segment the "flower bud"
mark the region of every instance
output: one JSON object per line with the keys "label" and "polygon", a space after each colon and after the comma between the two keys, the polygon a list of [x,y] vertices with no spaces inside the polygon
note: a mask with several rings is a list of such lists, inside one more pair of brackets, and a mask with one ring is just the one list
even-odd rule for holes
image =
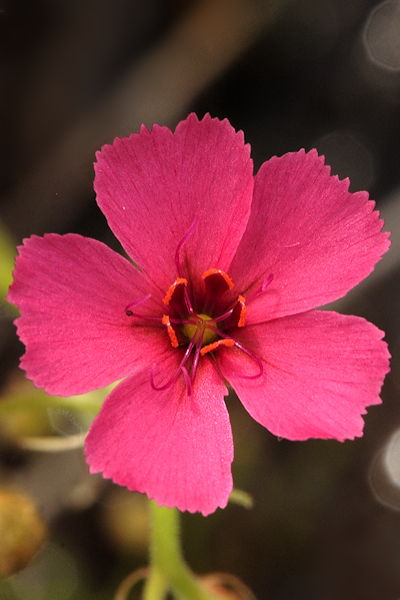
{"label": "flower bud", "polygon": [[3,488],[0,492],[0,576],[7,577],[25,567],[40,548],[46,536],[46,527],[29,495]]}

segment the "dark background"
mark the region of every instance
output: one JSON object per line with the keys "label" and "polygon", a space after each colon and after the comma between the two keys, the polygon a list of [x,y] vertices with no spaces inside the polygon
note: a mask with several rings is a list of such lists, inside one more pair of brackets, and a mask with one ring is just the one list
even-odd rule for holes
{"label": "dark background", "polygon": [[[340,177],[351,176],[351,190],[368,189],[382,211],[393,240],[392,250],[362,286],[334,306],[339,310],[364,316],[386,331],[394,361],[383,392],[383,406],[369,409],[363,439],[342,444],[332,441],[297,443],[279,441],[249,418],[236,399],[229,400],[235,439],[234,483],[255,497],[252,511],[233,505],[208,517],[184,515],[184,549],[191,565],[197,572],[228,571],[244,579],[260,600],[399,600],[400,594],[400,423],[398,353],[399,340],[400,120],[400,1],[357,0],[207,0],[199,1],[167,0],[87,0],[45,0],[28,2],[16,1],[0,4],[1,84],[1,221],[16,243],[31,233],[74,231],[103,240],[117,248],[94,201],[92,186],[94,152],[104,143],[155,122],[173,126],[190,111],[226,118],[251,142],[256,167],[272,155],[315,146]],[[146,561],[143,499],[88,477],[79,449],[55,454],[23,452],[6,441],[1,454],[3,485],[17,485],[33,496],[49,527],[48,543],[28,568],[0,585],[0,600],[80,600],[112,598],[119,581]],[[21,347],[17,342],[7,307],[0,321],[1,380],[5,391],[16,370]],[[78,486],[87,486],[85,501],[67,502],[66,497]],[[121,541],[111,515],[119,515],[129,540]]]}

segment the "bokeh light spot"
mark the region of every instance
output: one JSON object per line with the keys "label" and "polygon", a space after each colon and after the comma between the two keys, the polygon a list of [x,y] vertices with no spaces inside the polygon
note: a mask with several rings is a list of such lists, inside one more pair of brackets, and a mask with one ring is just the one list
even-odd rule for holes
{"label": "bokeh light spot", "polygon": [[383,69],[398,71],[400,70],[400,0],[387,0],[376,6],[371,12],[364,27],[363,37],[364,45],[370,60]]}

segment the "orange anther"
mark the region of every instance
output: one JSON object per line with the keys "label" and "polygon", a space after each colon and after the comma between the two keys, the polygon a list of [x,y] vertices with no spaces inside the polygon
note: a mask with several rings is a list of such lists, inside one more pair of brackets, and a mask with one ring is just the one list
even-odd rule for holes
{"label": "orange anther", "polygon": [[229,347],[233,347],[235,343],[233,339],[232,339],[226,338],[228,339],[221,339],[216,341],[201,348],[200,353],[203,356],[209,352],[215,351],[218,347],[222,346]]}
{"label": "orange anther", "polygon": [[203,273],[201,277],[202,277],[203,280],[210,276],[215,275],[219,275],[222,277],[226,284],[228,289],[232,289],[234,286],[234,284],[231,278],[227,273],[220,269],[215,268],[211,268]]}
{"label": "orange anther", "polygon": [[246,322],[247,312],[247,308],[246,304],[245,297],[239,294],[238,298],[238,302],[240,305],[240,314],[237,326],[241,327],[245,326]]}
{"label": "orange anther", "polygon": [[175,331],[172,325],[171,324],[170,317],[167,315],[163,315],[162,320],[162,324],[166,326],[168,335],[171,343],[172,347],[176,348],[180,345],[179,344]]}
{"label": "orange anther", "polygon": [[182,285],[187,286],[188,282],[187,279],[183,278],[177,278],[169,288],[164,298],[163,299],[164,304],[168,305],[170,302],[177,288],[177,286]]}

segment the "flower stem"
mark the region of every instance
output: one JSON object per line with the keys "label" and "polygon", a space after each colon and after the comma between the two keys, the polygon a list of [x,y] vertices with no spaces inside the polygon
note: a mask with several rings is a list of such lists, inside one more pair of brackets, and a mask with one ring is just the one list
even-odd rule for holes
{"label": "flower stem", "polygon": [[165,600],[168,589],[167,583],[163,575],[157,567],[153,564],[150,569],[150,570],[144,589],[143,600]]}
{"label": "flower stem", "polygon": [[176,598],[180,600],[214,600],[212,596],[206,591],[188,567],[183,557],[180,544],[179,515],[177,510],[159,506],[151,500],[150,505],[150,518],[151,528],[150,551],[151,562],[150,573],[144,592],[144,600],[164,600],[167,588],[171,590]]}

